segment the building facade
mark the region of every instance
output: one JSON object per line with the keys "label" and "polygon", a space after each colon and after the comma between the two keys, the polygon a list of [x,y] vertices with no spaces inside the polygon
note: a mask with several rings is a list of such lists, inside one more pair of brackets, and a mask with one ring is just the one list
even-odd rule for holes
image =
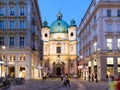
{"label": "building facade", "polygon": [[56,20],[49,26],[48,27],[48,22],[46,20],[43,22],[42,35],[44,53],[43,68],[43,73],[48,73],[53,76],[60,76],[60,75],[68,73],[68,74],[75,75],[77,74],[77,57],[76,48],[77,44],[76,35],[77,28],[75,24],[75,22],[72,18],[70,25],[67,24],[62,18],[62,13],[59,12],[57,15],[57,20]]}
{"label": "building facade", "polygon": [[[99,80],[105,80],[110,76],[112,75],[116,77],[117,78],[119,72],[120,74],[120,6],[120,0],[92,0],[92,1],[86,13],[81,21],[78,32],[77,31],[79,49],[79,53],[80,65],[81,65],[79,69],[81,76],[86,77],[90,74],[94,74],[97,73],[97,76]],[[80,72],[83,71],[83,73]]]}
{"label": "building facade", "polygon": [[42,26],[40,13],[39,9],[38,2],[37,0],[0,0],[0,58],[0,76],[3,77],[7,75],[9,75],[12,77],[23,77],[26,79],[39,78],[40,76],[38,67],[41,59],[42,59],[42,51],[41,28]]}

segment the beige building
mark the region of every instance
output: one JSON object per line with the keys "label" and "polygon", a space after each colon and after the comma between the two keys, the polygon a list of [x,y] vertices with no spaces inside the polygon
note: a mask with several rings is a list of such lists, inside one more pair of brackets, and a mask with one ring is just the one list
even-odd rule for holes
{"label": "beige building", "polygon": [[42,26],[40,13],[38,4],[38,0],[0,0],[0,58],[1,56],[0,63],[0,77],[3,77],[9,74],[12,77],[25,77],[25,79],[39,78],[40,76],[38,67],[40,62],[40,59],[42,59],[42,51],[41,33],[41,26]]}
{"label": "beige building", "polygon": [[77,61],[76,44],[77,46],[76,34],[77,28],[75,24],[75,22],[72,18],[70,25],[67,24],[62,18],[62,14],[59,12],[57,15],[57,20],[55,20],[49,27],[47,21],[44,21],[42,31],[43,46],[44,51],[44,55],[43,58],[44,56],[43,69],[42,68],[43,72],[44,73],[49,73],[51,75],[56,76],[60,76],[60,75],[68,73],[68,74],[75,75],[77,74]]}
{"label": "beige building", "polygon": [[79,73],[82,77],[88,77],[88,75],[93,73],[93,74],[97,73],[97,76],[99,80],[105,80],[111,75],[117,77],[120,72],[120,32],[120,0],[92,0],[92,1],[81,22],[79,28],[78,33],[77,31],[79,46],[79,58],[80,60]]}

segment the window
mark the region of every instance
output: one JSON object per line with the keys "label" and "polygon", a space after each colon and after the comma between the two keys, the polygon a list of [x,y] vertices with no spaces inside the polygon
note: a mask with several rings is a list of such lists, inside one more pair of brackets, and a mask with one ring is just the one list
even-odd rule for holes
{"label": "window", "polygon": [[73,32],[71,32],[70,36],[73,36]]}
{"label": "window", "polygon": [[56,49],[57,53],[61,53],[61,47],[57,47],[57,51]]}
{"label": "window", "polygon": [[20,29],[24,29],[25,27],[25,21],[23,20],[21,21],[20,22]]}
{"label": "window", "polygon": [[107,32],[112,32],[112,24],[107,24]]}
{"label": "window", "polygon": [[96,15],[94,18],[94,23],[96,23]]}
{"label": "window", "polygon": [[48,37],[47,33],[45,33],[45,37]]}
{"label": "window", "polygon": [[10,7],[10,16],[14,16],[14,11],[15,11],[14,7]]}
{"label": "window", "polygon": [[118,65],[120,65],[120,58],[118,58],[117,61],[118,61]]}
{"label": "window", "polygon": [[107,58],[107,64],[113,65],[113,58]]}
{"label": "window", "polygon": [[117,11],[117,16],[120,17],[120,10]]}
{"label": "window", "polygon": [[4,7],[0,7],[0,16],[4,16],[5,8]]}
{"label": "window", "polygon": [[24,55],[20,55],[19,58],[20,61],[25,61],[26,60],[26,56]]}
{"label": "window", "polygon": [[120,24],[118,24],[118,32],[120,32]]}
{"label": "window", "polygon": [[14,55],[10,55],[10,59],[8,60],[12,61],[15,61],[15,56]]}
{"label": "window", "polygon": [[24,16],[24,7],[20,7],[20,15],[23,16]]}
{"label": "window", "polygon": [[24,37],[20,37],[20,47],[23,47],[24,45]]}
{"label": "window", "polygon": [[97,42],[94,42],[93,46],[95,53],[97,50]]}
{"label": "window", "polygon": [[112,50],[112,39],[107,39],[107,50]]}
{"label": "window", "polygon": [[117,40],[118,44],[118,48],[120,51],[120,39]]}
{"label": "window", "polygon": [[111,17],[111,10],[107,10],[107,17]]}
{"label": "window", "polygon": [[4,37],[0,37],[0,46],[3,46],[4,44]]}
{"label": "window", "polygon": [[14,29],[15,27],[15,25],[14,20],[11,20],[10,23],[10,29]]}
{"label": "window", "polygon": [[0,29],[4,29],[4,20],[0,20]]}
{"label": "window", "polygon": [[14,37],[10,37],[10,46],[14,46]]}

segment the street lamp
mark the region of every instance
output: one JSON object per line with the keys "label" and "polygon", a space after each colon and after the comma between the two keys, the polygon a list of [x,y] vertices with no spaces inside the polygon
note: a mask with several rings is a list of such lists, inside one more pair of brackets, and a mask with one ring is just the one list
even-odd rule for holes
{"label": "street lamp", "polygon": [[0,71],[1,74],[1,78],[2,76],[2,66],[4,63],[1,59],[0,60],[1,72]]}

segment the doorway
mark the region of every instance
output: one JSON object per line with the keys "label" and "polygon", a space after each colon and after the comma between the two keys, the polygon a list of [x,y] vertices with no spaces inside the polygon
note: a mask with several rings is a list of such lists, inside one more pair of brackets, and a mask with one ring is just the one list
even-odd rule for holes
{"label": "doorway", "polygon": [[59,67],[57,67],[56,72],[57,75],[61,75],[61,68]]}
{"label": "doorway", "polygon": [[9,73],[10,77],[15,77],[15,67],[9,67]]}

